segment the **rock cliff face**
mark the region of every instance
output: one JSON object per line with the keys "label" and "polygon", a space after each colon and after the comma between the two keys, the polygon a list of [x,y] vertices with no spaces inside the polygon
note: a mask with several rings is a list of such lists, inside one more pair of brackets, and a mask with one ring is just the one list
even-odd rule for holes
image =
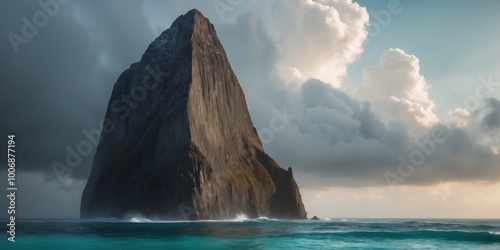
{"label": "rock cliff face", "polygon": [[213,25],[198,10],[192,10],[181,16],[148,47],[140,62],[132,64],[117,80],[109,103],[100,142],[94,159],[93,168],[82,197],[81,218],[109,217],[122,218],[139,214],[148,218],[168,220],[189,219],[222,219],[233,218],[239,214],[244,214],[249,217],[294,218],[306,218],[306,213],[291,169],[284,170],[271,158],[264,151],[250,117],[243,92],[233,72]]}

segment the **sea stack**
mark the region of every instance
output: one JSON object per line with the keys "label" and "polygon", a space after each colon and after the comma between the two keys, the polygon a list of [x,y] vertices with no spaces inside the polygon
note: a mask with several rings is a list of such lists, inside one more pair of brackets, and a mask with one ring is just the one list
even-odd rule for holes
{"label": "sea stack", "polygon": [[83,193],[81,204],[81,218],[126,218],[139,215],[146,218],[164,220],[228,219],[243,214],[250,218],[261,217],[292,219],[306,219],[306,213],[291,168],[282,169],[264,150],[248,111],[244,94],[232,69],[213,25],[198,10],[192,10],[174,20],[173,25],[151,43],[139,62],[133,64],[121,74],[115,84],[107,109],[99,143],[88,182]]}

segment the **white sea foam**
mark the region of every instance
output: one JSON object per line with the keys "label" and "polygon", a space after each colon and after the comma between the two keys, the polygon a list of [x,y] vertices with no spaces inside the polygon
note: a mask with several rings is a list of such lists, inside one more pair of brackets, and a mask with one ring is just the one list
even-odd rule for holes
{"label": "white sea foam", "polygon": [[139,217],[134,217],[130,219],[129,222],[139,223],[150,222],[154,222],[151,220]]}
{"label": "white sea foam", "polygon": [[202,223],[211,222],[215,223],[232,222],[257,222],[274,221],[278,221],[278,219],[272,219],[265,217],[260,217],[252,219],[248,218],[245,214],[237,214],[235,218],[231,219],[215,220],[187,220],[173,221],[153,220],[147,219],[139,216],[135,216],[130,219],[122,221],[124,222],[143,223],[197,223],[204,222]]}
{"label": "white sea foam", "polygon": [[[243,213],[237,214],[234,218],[230,219],[212,220],[166,220],[150,219],[146,218],[141,215],[135,215],[127,218],[130,218],[128,219],[104,218],[82,219],[78,221],[85,222],[114,222],[121,223],[119,222],[130,223],[204,223],[208,222],[212,223],[243,222],[261,222],[282,221],[279,219],[272,219],[267,217],[249,218],[244,214]],[[326,220],[331,220],[327,218]]]}
{"label": "white sea foam", "polygon": [[253,220],[266,220],[273,221],[277,221],[280,219],[271,219],[267,217],[259,217]]}
{"label": "white sea foam", "polygon": [[242,222],[249,219],[248,218],[245,214],[238,214],[235,219],[232,219],[235,221]]}

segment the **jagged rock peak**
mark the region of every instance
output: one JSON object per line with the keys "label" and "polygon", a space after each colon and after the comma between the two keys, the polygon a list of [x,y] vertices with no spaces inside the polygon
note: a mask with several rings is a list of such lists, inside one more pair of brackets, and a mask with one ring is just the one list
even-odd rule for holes
{"label": "jagged rock peak", "polygon": [[[179,18],[149,46],[139,62],[133,64],[121,74],[114,86],[105,117],[107,131],[103,130],[94,160],[91,174],[82,196],[81,218],[108,217],[123,218],[139,214],[147,218],[168,220],[203,219],[227,219],[243,213],[250,217],[293,218],[306,218],[306,213],[291,168],[284,170],[264,151],[249,114],[244,94],[234,73],[213,25],[198,10],[192,10]],[[137,99],[137,89],[146,89]]]}

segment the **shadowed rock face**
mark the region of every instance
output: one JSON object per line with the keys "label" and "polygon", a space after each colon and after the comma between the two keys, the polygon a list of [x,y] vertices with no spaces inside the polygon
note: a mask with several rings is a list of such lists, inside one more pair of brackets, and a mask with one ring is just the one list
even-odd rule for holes
{"label": "shadowed rock face", "polygon": [[148,47],[140,62],[133,64],[121,74],[114,87],[107,111],[100,143],[95,156],[92,171],[82,197],[81,218],[110,217],[123,218],[139,214],[148,218],[168,220],[187,219],[222,219],[233,218],[242,213],[249,217],[296,218],[307,218],[297,184],[294,180],[291,168],[284,170],[271,158],[264,151],[250,117],[243,92],[233,72],[213,25],[198,10],[192,10],[179,18]]}

